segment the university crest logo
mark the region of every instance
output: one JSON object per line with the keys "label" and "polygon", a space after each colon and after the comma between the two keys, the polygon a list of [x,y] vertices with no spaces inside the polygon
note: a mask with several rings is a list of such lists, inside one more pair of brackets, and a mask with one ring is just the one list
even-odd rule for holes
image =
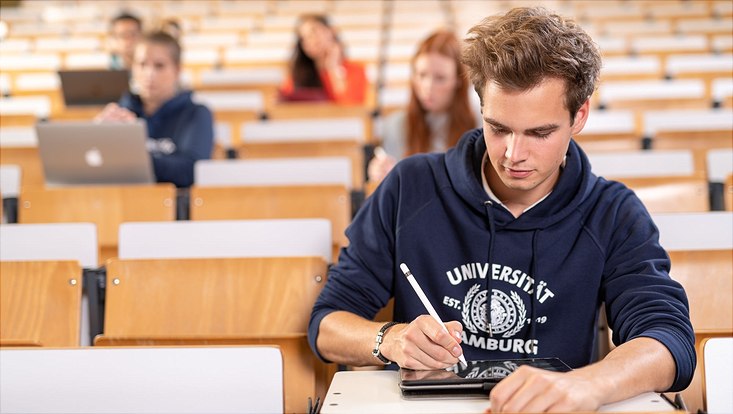
{"label": "university crest logo", "polygon": [[480,290],[480,284],[474,284],[466,294],[462,308],[462,318],[465,329],[475,334],[481,331],[491,335],[500,334],[504,338],[512,337],[524,327],[527,321],[526,316],[526,306],[517,292],[511,290],[509,295],[502,291],[493,288],[489,305],[491,310],[491,327],[487,322],[487,304],[488,290]]}

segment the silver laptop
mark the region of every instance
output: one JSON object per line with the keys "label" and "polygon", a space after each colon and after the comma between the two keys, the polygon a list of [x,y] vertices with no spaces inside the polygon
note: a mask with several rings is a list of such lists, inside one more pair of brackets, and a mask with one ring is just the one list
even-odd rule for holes
{"label": "silver laptop", "polygon": [[151,158],[146,148],[147,134],[145,121],[139,120],[133,123],[53,122],[36,123],[38,145],[45,176],[46,186],[53,186],[154,183],[155,179]]}
{"label": "silver laptop", "polygon": [[100,106],[112,102],[117,102],[120,98],[129,88],[129,72],[126,70],[60,70],[58,73],[60,80],[65,106],[69,107],[78,106]]}

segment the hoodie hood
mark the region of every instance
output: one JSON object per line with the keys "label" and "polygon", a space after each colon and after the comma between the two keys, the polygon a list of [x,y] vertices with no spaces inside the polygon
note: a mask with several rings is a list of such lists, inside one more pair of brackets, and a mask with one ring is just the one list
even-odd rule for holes
{"label": "hoodie hood", "polygon": [[173,182],[179,187],[187,187],[193,184],[194,179],[193,166],[196,161],[210,158],[213,145],[213,118],[211,112],[203,105],[193,102],[191,98],[192,92],[188,90],[183,90],[163,104],[155,113],[148,115],[144,113],[142,100],[139,95],[126,94],[121,98],[119,105],[128,109],[146,121],[148,137],[148,148],[151,153],[156,176],[159,182]]}
{"label": "hoodie hood", "polygon": [[[504,208],[497,206],[494,218],[497,227],[518,230],[544,229],[564,219],[589,197],[598,178],[591,173],[591,167],[587,157],[574,140],[571,140],[566,156],[566,163],[560,175],[558,182],[550,195],[544,200],[517,218]],[[445,166],[453,188],[471,209],[481,213],[485,211],[484,203],[489,199],[482,185],[482,163],[486,148],[482,129],[474,129],[464,134],[456,147],[448,151],[445,156]]]}

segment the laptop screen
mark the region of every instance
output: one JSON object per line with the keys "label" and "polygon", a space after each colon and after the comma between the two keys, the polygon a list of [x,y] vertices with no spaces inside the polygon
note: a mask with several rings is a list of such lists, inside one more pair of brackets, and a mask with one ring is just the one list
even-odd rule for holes
{"label": "laptop screen", "polygon": [[103,105],[112,102],[117,102],[124,93],[129,90],[129,72],[125,70],[63,70],[58,72],[61,84],[64,101],[66,106],[80,106]]}

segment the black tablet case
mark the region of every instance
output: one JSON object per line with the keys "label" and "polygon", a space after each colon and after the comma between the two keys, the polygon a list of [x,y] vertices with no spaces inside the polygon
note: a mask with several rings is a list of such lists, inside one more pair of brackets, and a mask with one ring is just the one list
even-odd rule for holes
{"label": "black tablet case", "polygon": [[558,358],[529,358],[527,359],[491,360],[469,361],[467,368],[457,365],[446,370],[413,370],[404,368],[400,368],[400,388],[404,397],[467,396],[479,396],[486,397],[491,389],[501,380],[516,370],[519,366],[528,365],[543,369],[561,372],[566,372],[572,369]]}

